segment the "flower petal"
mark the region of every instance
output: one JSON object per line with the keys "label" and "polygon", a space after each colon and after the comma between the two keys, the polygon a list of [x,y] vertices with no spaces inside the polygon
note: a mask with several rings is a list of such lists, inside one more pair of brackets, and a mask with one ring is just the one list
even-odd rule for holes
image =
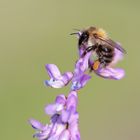
{"label": "flower petal", "polygon": [[72,83],[71,90],[75,91],[80,89],[81,88],[81,84],[79,82],[75,81]]}
{"label": "flower petal", "polygon": [[51,105],[47,105],[45,108],[45,113],[49,115],[53,115],[57,112],[56,109],[57,108],[56,104],[49,104]]}
{"label": "flower petal", "polygon": [[67,72],[63,74],[61,79],[65,84],[66,85],[69,83],[73,76],[73,73],[71,72]]}
{"label": "flower petal", "polygon": [[84,87],[87,82],[91,79],[91,76],[90,76],[86,74],[85,74],[81,77],[80,82],[82,87]]}
{"label": "flower petal", "polygon": [[56,79],[60,79],[61,78],[61,74],[58,68],[55,64],[47,64],[46,67],[48,73],[50,77],[51,78]]}
{"label": "flower petal", "polygon": [[71,90],[79,90],[79,89],[84,87],[86,84],[91,78],[92,77],[86,74],[83,75],[78,78],[80,79],[75,79],[77,80],[73,81],[71,88]]}
{"label": "flower petal", "polygon": [[39,140],[43,140],[47,138],[48,138],[48,137],[52,131],[53,129],[53,125],[49,125],[51,126],[47,126],[45,130],[40,131],[34,134],[33,137],[37,137]]}
{"label": "flower petal", "polygon": [[78,122],[77,115],[74,116],[73,114],[73,118],[70,124],[69,129],[71,135],[71,139],[74,140],[80,140],[80,134],[78,126]]}
{"label": "flower petal", "polygon": [[47,80],[43,83],[45,83],[45,85],[55,88],[61,88],[65,86],[65,84],[62,80],[58,80],[50,79],[51,80]]}
{"label": "flower petal", "polygon": [[86,46],[82,45],[79,50],[79,57],[81,58],[82,57],[84,52],[86,48]]}
{"label": "flower petal", "polygon": [[32,126],[34,129],[41,130],[45,127],[43,124],[38,121],[34,119],[30,119],[29,122]]}
{"label": "flower petal", "polygon": [[54,124],[59,120],[60,116],[59,114],[54,114],[51,118],[51,122]]}
{"label": "flower petal", "polygon": [[55,103],[65,105],[66,101],[66,97],[63,95],[58,95],[55,100]]}
{"label": "flower petal", "polygon": [[78,72],[80,71],[85,72],[88,68],[88,61],[90,57],[91,53],[92,52],[88,52],[85,56],[80,58],[77,62],[75,68],[77,73]]}
{"label": "flower petal", "polygon": [[73,106],[75,109],[75,111],[78,103],[78,101],[77,92],[75,91],[71,91],[69,94],[67,101],[66,107],[69,111]]}
{"label": "flower petal", "polygon": [[[70,140],[71,139],[70,134],[68,130],[63,130],[65,131],[61,134],[59,139],[57,140]],[[74,140],[73,138],[72,140]]]}
{"label": "flower petal", "polygon": [[61,116],[62,122],[67,123],[70,117],[71,113],[69,110],[63,110]]}
{"label": "flower petal", "polygon": [[72,125],[71,128],[71,132],[70,130],[71,135],[71,139],[74,140],[80,140],[80,133],[78,129],[78,126],[74,125],[76,126]]}
{"label": "flower petal", "polygon": [[57,104],[59,103],[55,104],[51,104],[46,106],[45,109],[46,114],[50,115],[54,115],[56,113],[62,110],[63,110],[64,106],[63,104]]}
{"label": "flower petal", "polygon": [[58,95],[55,100],[55,103],[54,104],[50,104],[45,107],[45,110],[46,114],[51,115],[53,115],[58,112],[64,109],[64,107],[66,103],[66,99],[64,95]]}
{"label": "flower petal", "polygon": [[91,53],[90,51],[89,53],[87,53],[84,57],[79,59],[76,64],[74,73],[74,77],[72,81],[72,85],[71,90],[78,90],[83,87],[84,87],[87,82],[91,77],[88,75],[84,74],[84,72],[88,69],[89,65],[89,60]]}
{"label": "flower petal", "polygon": [[77,112],[74,112],[70,117],[68,121],[70,125],[72,123],[74,123],[72,122],[78,123],[79,115]]}
{"label": "flower petal", "polygon": [[61,133],[62,135],[65,130],[65,125],[61,123],[62,124],[56,123],[53,129],[53,130],[50,135],[48,139],[46,140],[59,140],[59,138],[61,135]]}
{"label": "flower petal", "polygon": [[118,68],[114,68],[106,67],[108,68],[103,68],[97,71],[95,71],[96,74],[100,76],[105,78],[118,80],[123,78],[125,74],[125,71],[122,69]]}
{"label": "flower petal", "polygon": [[55,88],[61,88],[68,84],[72,78],[73,76],[72,72],[67,72],[62,75],[61,74],[57,66],[53,64],[47,64],[46,67],[48,73],[50,77],[50,80],[46,80],[45,83],[45,85]]}

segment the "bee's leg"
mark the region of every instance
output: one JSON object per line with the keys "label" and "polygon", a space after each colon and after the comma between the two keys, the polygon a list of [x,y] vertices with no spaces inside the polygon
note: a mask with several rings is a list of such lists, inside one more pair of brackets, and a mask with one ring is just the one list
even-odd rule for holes
{"label": "bee's leg", "polygon": [[92,69],[96,71],[96,69],[97,71],[100,65],[100,61],[98,60],[96,60],[93,65],[92,68]]}
{"label": "bee's leg", "polygon": [[82,56],[84,56],[89,52],[93,50],[95,50],[96,46],[95,45],[87,47]]}
{"label": "bee's leg", "polygon": [[93,50],[93,46],[90,46],[86,48],[86,52],[91,52],[89,51]]}

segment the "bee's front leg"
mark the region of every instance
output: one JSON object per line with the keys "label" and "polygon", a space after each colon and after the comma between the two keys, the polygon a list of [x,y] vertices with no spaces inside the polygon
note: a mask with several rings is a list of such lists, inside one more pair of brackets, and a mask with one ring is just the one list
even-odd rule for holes
{"label": "bee's front leg", "polygon": [[83,56],[84,56],[89,52],[96,49],[96,46],[94,45],[87,47],[82,55]]}

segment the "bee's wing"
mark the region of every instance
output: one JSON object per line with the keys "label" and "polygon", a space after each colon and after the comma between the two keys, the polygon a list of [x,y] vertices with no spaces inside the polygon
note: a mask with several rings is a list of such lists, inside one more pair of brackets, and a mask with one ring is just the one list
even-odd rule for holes
{"label": "bee's wing", "polygon": [[125,53],[126,55],[126,50],[122,48],[120,44],[115,42],[109,38],[105,39],[100,37],[97,38],[99,39],[104,42],[104,43],[113,47],[117,49],[123,53]]}

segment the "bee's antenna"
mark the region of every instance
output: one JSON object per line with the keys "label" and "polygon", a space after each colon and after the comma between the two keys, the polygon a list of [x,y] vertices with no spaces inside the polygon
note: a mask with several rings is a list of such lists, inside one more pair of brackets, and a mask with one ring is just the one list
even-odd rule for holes
{"label": "bee's antenna", "polygon": [[73,32],[75,33],[71,33],[70,35],[79,35],[79,33],[77,32]]}
{"label": "bee's antenna", "polygon": [[71,35],[76,35],[80,36],[80,30],[78,29],[74,29],[76,28],[72,29],[79,32],[76,32],[69,34]]}

